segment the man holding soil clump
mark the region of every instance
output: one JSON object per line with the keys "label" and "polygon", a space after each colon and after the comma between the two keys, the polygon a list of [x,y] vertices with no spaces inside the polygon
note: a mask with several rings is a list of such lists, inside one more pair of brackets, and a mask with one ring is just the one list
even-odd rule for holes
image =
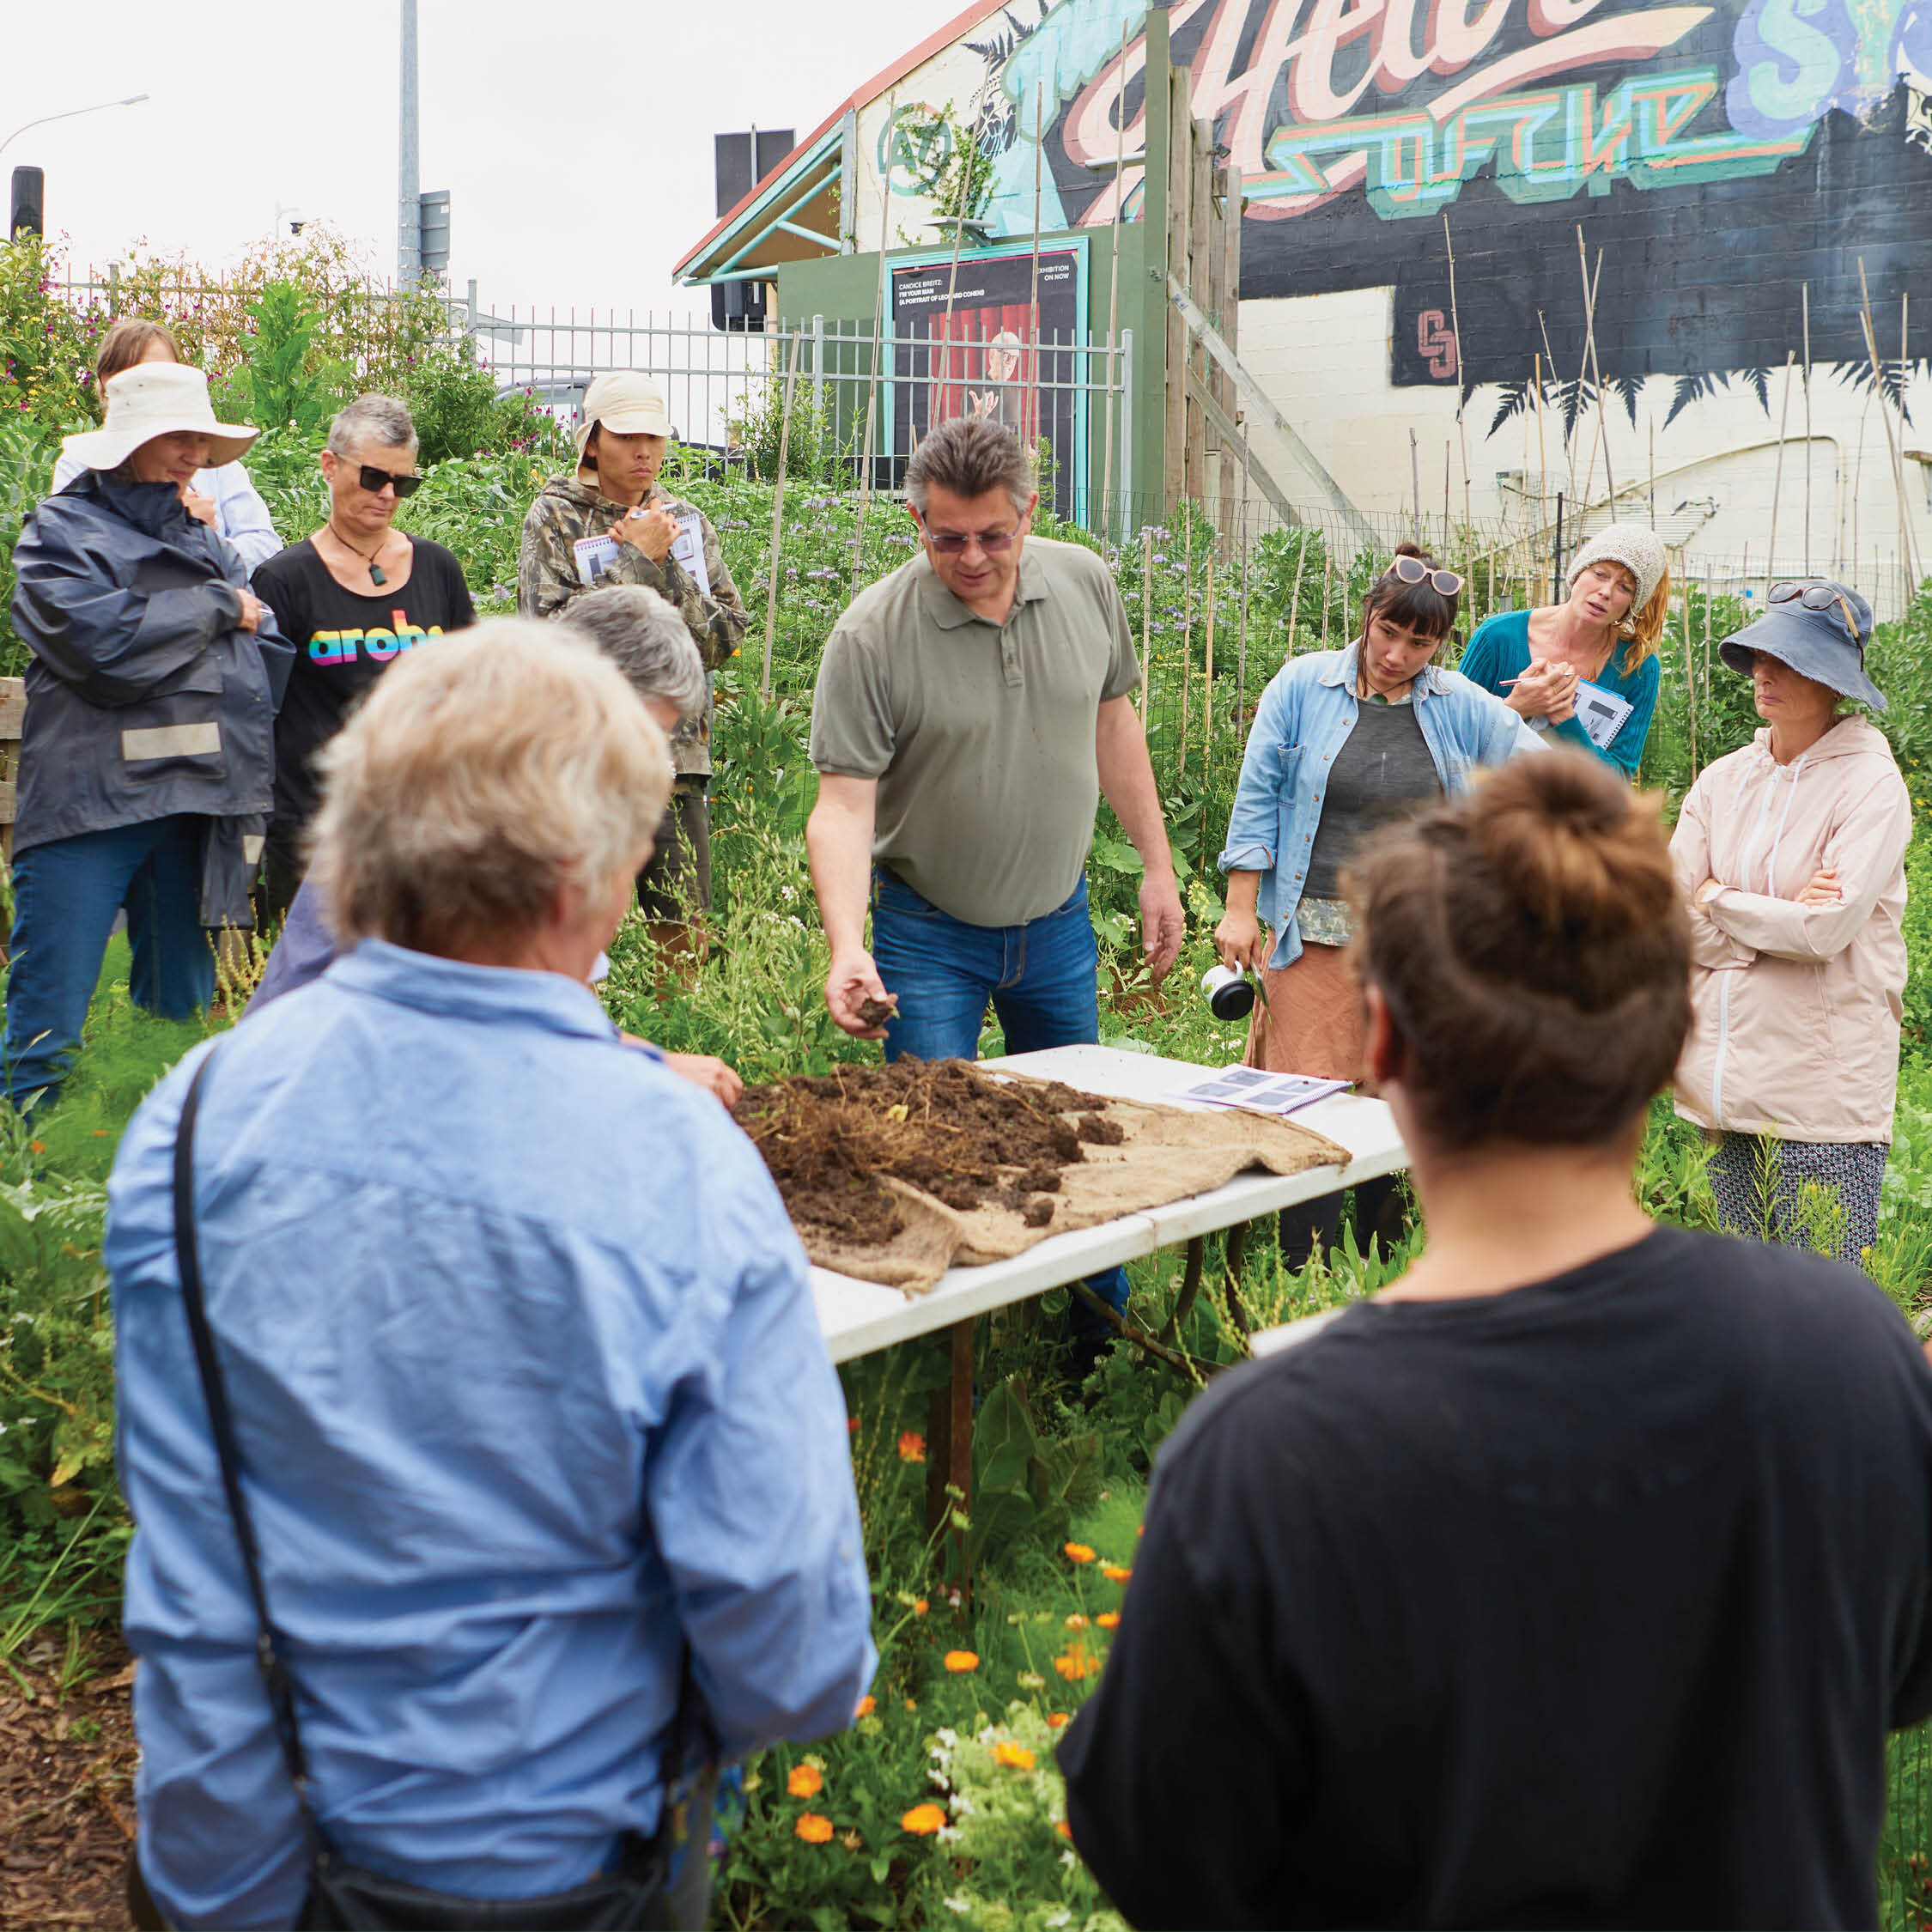
{"label": "man holding soil clump", "polygon": [[[1141,857],[1144,947],[1157,983],[1178,956],[1184,921],[1143,728],[1130,698],[1140,678],[1126,609],[1102,559],[1077,545],[1029,536],[1037,493],[1024,448],[1012,433],[985,421],[958,419],[921,441],[907,471],[907,496],[923,553],[860,593],[828,640],[815,695],[810,750],[821,785],[806,833],[816,896],[833,954],[824,995],[834,1020],[854,1037],[884,1039],[886,1057],[974,1058],[989,999],[1014,1053],[1098,1041],[1097,959],[1084,868],[1103,792]],[[1092,1284],[1115,1306],[1125,1305],[1125,1276],[1118,1271]],[[868,896],[874,946],[864,945]]]}

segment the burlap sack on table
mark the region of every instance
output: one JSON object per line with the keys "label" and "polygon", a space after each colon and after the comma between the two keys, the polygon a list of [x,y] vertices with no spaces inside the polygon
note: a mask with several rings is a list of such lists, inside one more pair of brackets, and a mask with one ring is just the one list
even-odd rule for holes
{"label": "burlap sack on table", "polygon": [[1049,1236],[1093,1225],[1212,1191],[1242,1172],[1258,1169],[1288,1176],[1318,1166],[1346,1164],[1349,1152],[1335,1142],[1291,1121],[1238,1110],[1194,1110],[1126,1100],[1109,1100],[1102,1115],[1123,1130],[1120,1144],[1083,1143],[1084,1162],[1064,1168],[1050,1222],[1029,1226],[1017,1209],[986,1205],[967,1212],[953,1209],[916,1187],[887,1176],[878,1182],[901,1203],[904,1225],[888,1243],[860,1247],[808,1224],[799,1230],[811,1261],[834,1272],[920,1294],[931,1290],[951,1266],[986,1264],[1019,1254]]}

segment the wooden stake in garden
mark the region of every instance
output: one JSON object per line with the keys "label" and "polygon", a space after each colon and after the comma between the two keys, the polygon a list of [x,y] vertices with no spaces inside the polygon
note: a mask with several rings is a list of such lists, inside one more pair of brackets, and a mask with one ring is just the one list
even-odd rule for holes
{"label": "wooden stake in garden", "polygon": [[1776,568],[1775,550],[1795,352],[1788,350],[1784,374],[1785,379],[1781,409],[1777,457],[1774,471],[1774,487],[1771,509],[1765,577],[1765,607],[1768,611],[1771,580]]}
{"label": "wooden stake in garden", "polygon": [[[1027,352],[1032,410],[1033,438],[1036,440],[1042,434],[1041,416],[1042,378],[1039,349],[1039,311],[1038,293],[1043,142],[1043,83],[1036,82],[1036,155],[1029,330]],[[1025,400],[1023,397],[1020,419],[1027,420]]]}
{"label": "wooden stake in garden", "polygon": [[[942,325],[946,331],[943,347],[939,402],[940,421],[945,421],[946,384],[944,377],[952,366],[952,333],[956,319],[954,313],[957,272],[966,221],[965,209],[970,200],[976,162],[977,113],[969,130],[965,172],[953,222],[955,232],[949,274],[947,300]],[[963,394],[967,377],[968,347],[963,337],[959,342],[960,387]]]}
{"label": "wooden stake in garden", "polygon": [[1603,261],[1603,251],[1600,249],[1594,275],[1589,270],[1582,224],[1577,224],[1577,232],[1585,301],[1586,343],[1585,358],[1596,393],[1598,431],[1586,471],[1583,491],[1578,500],[1578,521],[1587,509],[1597,448],[1602,448],[1606,467],[1607,490],[1611,515],[1614,516],[1615,492],[1610,449],[1607,439],[1604,394],[1595,334],[1595,307]]}
{"label": "wooden stake in garden", "polygon": [[1690,606],[1690,585],[1687,578],[1682,585],[1682,652],[1688,700],[1691,765],[1693,779],[1700,769],[1698,753],[1698,699],[1695,673],[1692,660]]}
{"label": "wooden stake in garden", "polygon": [[1802,390],[1805,446],[1805,502],[1803,523],[1803,569],[1807,579],[1811,574],[1811,519],[1813,482],[1812,470],[1811,359],[1808,312],[1808,281],[1801,288],[1803,363]]}
{"label": "wooden stake in garden", "polygon": [[1297,563],[1291,593],[1291,610],[1288,629],[1287,655],[1293,656],[1297,648],[1297,630],[1299,597],[1308,543],[1312,533],[1304,527],[1297,548]]}
{"label": "wooden stake in garden", "polygon": [[1889,398],[1885,393],[1882,369],[1875,335],[1862,256],[1858,258],[1862,301],[1862,319],[1874,385],[1879,392],[1880,410],[1885,428],[1895,487],[1899,521],[1900,558],[1908,589],[1917,582],[1917,574],[1914,567],[1912,535],[1902,459],[1892,416]]}
{"label": "wooden stake in garden", "polygon": [[[1467,391],[1466,368],[1460,334],[1455,259],[1448,211],[1444,210],[1443,218],[1448,265],[1452,331],[1456,361],[1457,400],[1456,422],[1461,454],[1466,533],[1472,528],[1470,505],[1470,472],[1464,408]],[[1448,512],[1445,500],[1445,527],[1448,522]],[[1449,543],[1445,533],[1445,552]]]}
{"label": "wooden stake in garden", "polygon": [[1249,447],[1245,433],[1242,438],[1242,491],[1241,510],[1242,552],[1241,597],[1237,648],[1237,692],[1236,718],[1237,729],[1245,727],[1245,676],[1249,607],[1249,565],[1252,541],[1249,522]]}
{"label": "wooden stake in garden", "polygon": [[1421,517],[1419,476],[1419,439],[1417,430],[1412,426],[1409,431],[1412,450],[1412,476],[1413,505],[1411,540],[1419,546],[1421,543]]}
{"label": "wooden stake in garden", "polygon": [[1649,416],[1649,525],[1652,533],[1656,533],[1656,518],[1655,451],[1655,419],[1653,411]]}
{"label": "wooden stake in garden", "polygon": [[[1548,531],[1548,509],[1546,480],[1546,457],[1544,429],[1542,359],[1539,354],[1535,361],[1536,423],[1539,471],[1539,519],[1537,547],[1540,553]],[[1528,593],[1528,602],[1534,608],[1540,593],[1540,588],[1533,588]],[[1540,568],[1536,572],[1537,586],[1540,586],[1542,574]]]}
{"label": "wooden stake in garden", "polygon": [[1142,677],[1139,694],[1141,722],[1145,730],[1152,671],[1151,648],[1151,569],[1154,538],[1151,526],[1143,526],[1143,598],[1141,653]]}
{"label": "wooden stake in garden", "polygon": [[[1128,25],[1123,17],[1120,46],[1116,152],[1114,177],[1115,196],[1110,233],[1110,278],[1108,337],[1110,369],[1115,376],[1108,392],[1099,535],[1104,553],[1109,532],[1112,499],[1115,417],[1123,367],[1119,351],[1118,325],[1121,205],[1125,192],[1123,183],[1128,38]],[[1123,500],[1121,519],[1124,530],[1125,507]]]}
{"label": "wooden stake in garden", "polygon": [[1703,614],[1703,690],[1704,705],[1708,708],[1710,702],[1710,674],[1711,664],[1710,642],[1713,580],[1710,567],[1707,564],[1705,575]]}
{"label": "wooden stake in garden", "polygon": [[1206,795],[1212,777],[1212,732],[1216,615],[1215,573],[1215,551],[1211,545],[1207,557],[1206,587],[1206,621],[1203,714],[1202,799],[1200,832],[1202,849],[1206,851],[1207,803]]}
{"label": "wooden stake in garden", "polygon": [[1184,543],[1182,649],[1183,659],[1181,684],[1180,744],[1176,770],[1177,780],[1184,777],[1190,708],[1192,665],[1191,653],[1193,577],[1192,574],[1191,516],[1188,502],[1183,498],[1181,504]]}
{"label": "wooden stake in garden", "polygon": [[783,399],[777,473],[775,491],[767,613],[761,682],[761,698],[767,702],[770,701],[772,665],[780,570],[782,513],[788,456],[788,440],[804,330],[801,326],[794,331]]}
{"label": "wooden stake in garden", "polygon": [[885,165],[881,181],[879,272],[876,291],[872,359],[864,434],[860,495],[855,524],[851,594],[857,595],[861,572],[863,533],[871,489],[874,428],[880,378],[887,292],[887,246],[889,239],[890,177],[893,166],[896,90],[889,96],[886,117]]}
{"label": "wooden stake in garden", "polygon": [[1322,602],[1322,649],[1328,648],[1330,614],[1332,599],[1333,560],[1327,552],[1325,542]]}

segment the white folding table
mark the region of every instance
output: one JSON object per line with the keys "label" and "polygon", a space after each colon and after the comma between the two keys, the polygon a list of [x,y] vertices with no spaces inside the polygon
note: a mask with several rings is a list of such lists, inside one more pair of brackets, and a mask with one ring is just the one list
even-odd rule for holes
{"label": "white folding table", "polygon": [[[974,1321],[982,1315],[1179,1242],[1188,1245],[1183,1303],[1199,1288],[1206,1233],[1230,1228],[1231,1271],[1238,1276],[1239,1233],[1251,1219],[1403,1168],[1406,1154],[1385,1103],[1340,1093],[1303,1109],[1291,1117],[1349,1150],[1350,1161],[1285,1176],[1264,1171],[1245,1172],[1213,1191],[1048,1238],[1003,1261],[951,1268],[929,1292],[919,1296],[814,1267],[810,1277],[822,1330],[833,1360],[847,1361],[919,1336],[950,1329],[951,1372],[947,1388],[934,1394],[927,1443],[929,1510],[935,1522],[945,1509],[948,1484],[970,1496]],[[1094,1045],[1078,1045],[987,1060],[984,1067],[1053,1079],[1105,1097],[1168,1103],[1177,1091],[1204,1078],[1204,1069],[1194,1064]]]}

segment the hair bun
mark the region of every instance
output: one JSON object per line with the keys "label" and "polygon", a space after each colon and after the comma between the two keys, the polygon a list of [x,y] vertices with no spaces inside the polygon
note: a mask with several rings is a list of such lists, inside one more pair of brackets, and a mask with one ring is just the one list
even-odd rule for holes
{"label": "hair bun", "polygon": [[1472,846],[1492,871],[1499,887],[1548,938],[1558,933],[1602,941],[1650,927],[1668,914],[1674,888],[1655,796],[1637,794],[1595,760],[1577,752],[1553,751],[1515,759],[1490,775],[1469,808]]}

